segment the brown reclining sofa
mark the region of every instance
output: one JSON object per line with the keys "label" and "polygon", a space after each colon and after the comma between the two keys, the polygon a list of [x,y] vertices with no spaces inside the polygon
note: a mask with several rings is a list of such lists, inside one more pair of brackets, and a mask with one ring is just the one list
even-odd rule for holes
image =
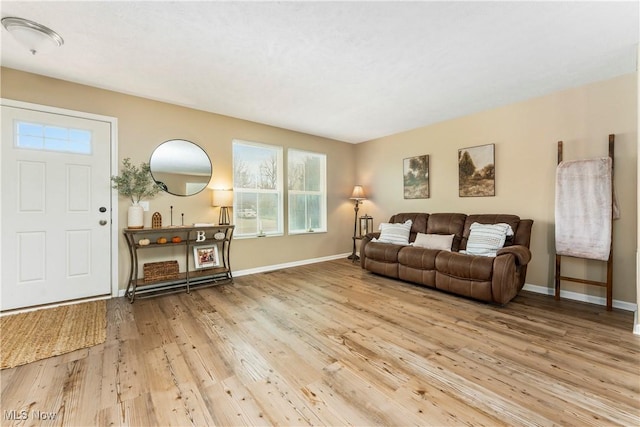
{"label": "brown reclining sofa", "polygon": [[[390,218],[389,223],[403,223],[408,220],[412,220],[409,242],[414,242],[418,233],[448,235],[454,234],[451,251],[380,242],[373,240],[380,237],[380,233],[371,233],[363,237],[360,248],[361,260],[361,267],[374,273],[430,287],[483,301],[500,304],[505,304],[515,297],[524,285],[527,265],[531,258],[529,247],[533,220],[520,218],[516,215],[500,214],[477,214],[469,215],[457,213],[398,213]],[[465,250],[470,234],[470,226],[476,222],[482,224],[492,224],[505,223],[510,225],[514,235],[507,237],[503,247],[497,250],[497,255],[493,257],[460,253],[459,250]]]}

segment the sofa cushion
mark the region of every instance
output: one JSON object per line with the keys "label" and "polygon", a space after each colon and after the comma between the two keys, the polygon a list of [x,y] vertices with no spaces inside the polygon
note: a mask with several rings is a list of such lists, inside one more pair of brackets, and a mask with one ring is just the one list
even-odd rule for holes
{"label": "sofa cushion", "polygon": [[432,234],[418,233],[415,240],[413,244],[414,247],[418,247],[430,249],[434,249],[450,251],[453,243],[454,234],[445,235],[439,234]]}
{"label": "sofa cushion", "polygon": [[495,257],[497,250],[503,247],[506,239],[507,235],[514,235],[510,225],[505,223],[493,224],[482,224],[475,222],[470,227],[470,232],[464,253],[483,256]]}
{"label": "sofa cushion", "polygon": [[[412,225],[410,233],[409,242],[414,242],[417,233],[427,233],[427,222],[430,215],[427,213],[399,213],[394,215],[389,219],[388,223],[404,223],[405,221],[410,219],[412,221]],[[446,234],[445,232],[440,234]]]}
{"label": "sofa cushion", "polygon": [[493,272],[493,268],[494,258],[483,257],[452,252],[439,251],[436,257],[435,266],[438,273],[448,276],[460,279],[464,279],[480,281],[491,281]]}
{"label": "sofa cushion", "polygon": [[398,276],[398,255],[401,249],[409,247],[407,246],[375,242],[371,241],[364,247],[363,267],[372,272],[390,277],[397,278]]}
{"label": "sofa cushion", "polygon": [[369,271],[378,274],[393,278],[399,278],[399,264],[397,263],[384,262],[371,259],[372,258],[365,258],[364,261],[364,268]]}
{"label": "sofa cushion", "polygon": [[426,233],[431,234],[455,234],[452,246],[452,251],[458,251],[463,237],[467,215],[459,213],[435,213],[429,215],[428,223],[426,229]]}
{"label": "sofa cushion", "polygon": [[406,246],[370,241],[365,247],[364,254],[367,259],[388,263],[398,263],[398,252]]}
{"label": "sofa cushion", "polygon": [[401,249],[398,255],[398,278],[415,283],[428,286],[435,287],[435,273],[436,275],[435,264],[436,256],[442,250],[433,249],[429,249],[412,246],[406,246]]}
{"label": "sofa cushion", "polygon": [[398,255],[398,262],[403,265],[413,268],[421,269],[434,270],[436,257],[441,250],[413,247],[403,247]]}
{"label": "sofa cushion", "polygon": [[412,222],[412,220],[407,220],[403,223],[380,223],[380,236],[377,240],[377,242],[384,243],[389,243],[401,245],[409,245],[409,238]]}
{"label": "sofa cushion", "polygon": [[[520,222],[520,218],[516,215],[506,214],[472,214],[467,216],[464,227],[464,230],[461,243],[459,249],[466,249],[466,245],[470,234],[470,227],[472,223],[489,224],[505,223],[510,225],[514,233],[518,235],[518,230]],[[508,235],[503,246],[508,246],[514,244],[514,237]]]}

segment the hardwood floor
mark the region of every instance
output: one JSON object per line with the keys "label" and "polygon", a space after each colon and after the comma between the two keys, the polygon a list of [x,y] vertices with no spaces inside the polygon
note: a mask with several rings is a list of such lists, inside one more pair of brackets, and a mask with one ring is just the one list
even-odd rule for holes
{"label": "hardwood floor", "polygon": [[238,425],[362,425],[550,425],[577,426],[640,425],[640,338],[632,334],[633,313],[585,304],[524,292],[504,307],[489,305],[366,273],[349,262],[340,260],[237,278],[233,284],[136,301],[132,306],[122,298],[109,300],[107,342],[97,346],[0,372],[3,425],[169,425],[173,426]]}

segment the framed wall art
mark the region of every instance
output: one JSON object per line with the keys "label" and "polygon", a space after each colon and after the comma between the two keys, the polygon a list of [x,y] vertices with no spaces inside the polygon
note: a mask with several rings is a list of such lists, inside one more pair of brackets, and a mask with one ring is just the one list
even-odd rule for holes
{"label": "framed wall art", "polygon": [[216,244],[210,245],[196,246],[193,248],[194,252],[194,263],[196,269],[200,269],[218,267],[220,266],[218,251],[218,245]]}
{"label": "framed wall art", "polygon": [[494,144],[489,144],[478,146],[460,149],[458,151],[459,181],[459,197],[474,197],[495,196],[495,157]]}
{"label": "framed wall art", "polygon": [[403,171],[404,193],[404,199],[422,199],[430,197],[429,184],[429,155],[422,155],[403,159]]}

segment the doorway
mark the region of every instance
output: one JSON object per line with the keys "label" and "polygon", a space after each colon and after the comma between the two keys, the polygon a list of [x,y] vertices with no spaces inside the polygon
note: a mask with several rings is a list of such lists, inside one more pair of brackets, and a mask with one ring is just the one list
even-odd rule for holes
{"label": "doorway", "polygon": [[117,257],[112,252],[117,249],[117,215],[112,214],[117,202],[112,193],[110,179],[115,157],[117,120],[113,118],[2,99],[2,145],[0,149],[0,229],[1,233],[0,256],[1,299],[0,307],[2,311],[90,298],[113,295],[117,285]]}

